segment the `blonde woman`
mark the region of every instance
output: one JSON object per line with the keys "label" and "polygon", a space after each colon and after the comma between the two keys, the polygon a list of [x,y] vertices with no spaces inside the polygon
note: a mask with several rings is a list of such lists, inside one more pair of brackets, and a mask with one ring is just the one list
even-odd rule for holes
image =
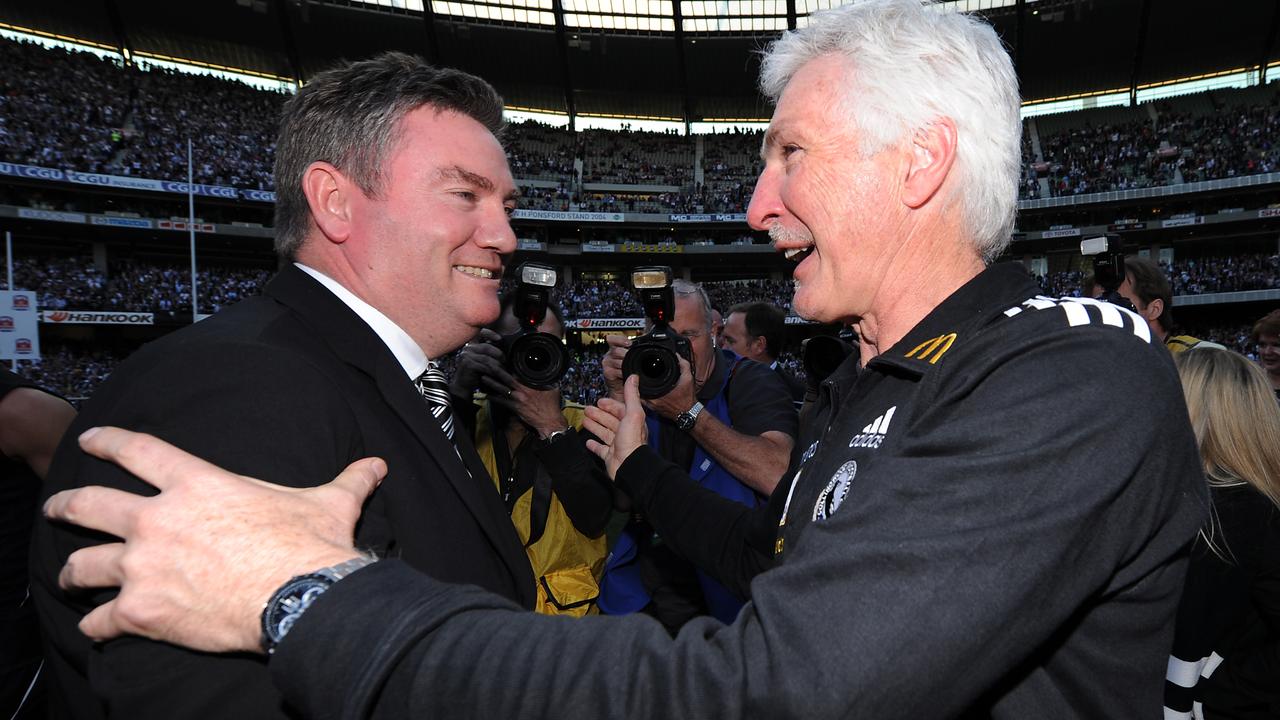
{"label": "blonde woman", "polygon": [[1280,718],[1280,411],[1265,373],[1247,358],[1227,350],[1197,349],[1175,357],[1210,490],[1214,510],[1194,545],[1187,579],[1178,613],[1173,652],[1167,668],[1165,718]]}

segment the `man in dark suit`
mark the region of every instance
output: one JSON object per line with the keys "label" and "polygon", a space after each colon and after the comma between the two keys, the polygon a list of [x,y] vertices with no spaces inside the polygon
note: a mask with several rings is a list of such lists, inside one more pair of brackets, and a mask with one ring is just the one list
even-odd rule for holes
{"label": "man in dark suit", "polygon": [[[152,432],[201,456],[280,485],[301,487],[331,475],[355,459],[375,453],[387,460],[390,476],[368,505],[356,538],[362,549],[405,560],[435,577],[477,585],[531,608],[535,590],[529,564],[507,514],[465,432],[451,433],[449,414],[433,410],[429,397],[440,378],[427,371],[430,362],[459,346],[498,315],[497,291],[505,256],[516,244],[508,219],[516,189],[495,132],[501,127],[502,99],[482,80],[456,71],[432,68],[407,55],[389,54],[320,74],[285,106],[277,150],[276,247],[286,266],[259,296],[144,348],[120,367],[87,405],[71,436],[100,423]],[[75,627],[103,594],[67,594],[57,588],[58,570],[71,551],[110,540],[104,535],[40,521],[35,533],[33,593],[49,640],[55,714],[71,717],[273,718],[289,716],[260,657],[203,654],[134,638],[93,645]],[[112,465],[89,459],[70,442],[57,455],[44,493],[95,483],[146,493],[146,486]]]}
{"label": "man in dark suit", "polygon": [[726,316],[723,332],[723,347],[741,356],[768,366],[777,372],[787,386],[797,408],[803,403],[805,392],[805,383],[789,373],[778,361],[784,341],[785,314],[781,308],[767,302],[750,302],[734,305]]}
{"label": "man in dark suit", "polygon": [[41,680],[42,659],[41,640],[36,623],[36,615],[29,593],[28,566],[29,544],[42,484],[59,441],[75,416],[75,410],[67,401],[40,388],[20,375],[0,366],[0,717],[23,720],[45,716],[47,681]]}

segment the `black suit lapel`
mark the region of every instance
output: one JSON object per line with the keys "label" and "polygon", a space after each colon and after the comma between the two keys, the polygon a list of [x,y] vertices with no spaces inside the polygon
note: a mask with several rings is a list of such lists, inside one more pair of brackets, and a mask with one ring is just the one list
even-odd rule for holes
{"label": "black suit lapel", "polygon": [[491,539],[494,548],[515,578],[522,604],[531,608],[534,597],[534,583],[528,557],[521,545],[511,520],[500,500],[493,483],[462,426],[457,426],[457,450],[430,411],[427,404],[405,375],[402,368],[388,351],[389,362],[380,362],[375,375],[379,389],[387,403],[402,419],[428,451],[431,457],[441,469],[441,475],[453,485],[459,496]]}
{"label": "black suit lapel", "polygon": [[509,569],[526,607],[532,607],[535,594],[534,581],[527,556],[484,466],[465,433],[457,433],[459,440],[457,452],[394,356],[373,330],[353,311],[330,291],[297,267],[289,264],[265,287],[265,293],[294,310],[337,356],[373,378],[383,399],[412,432],[438,467],[440,476],[452,485],[460,498],[489,538],[494,549]]}

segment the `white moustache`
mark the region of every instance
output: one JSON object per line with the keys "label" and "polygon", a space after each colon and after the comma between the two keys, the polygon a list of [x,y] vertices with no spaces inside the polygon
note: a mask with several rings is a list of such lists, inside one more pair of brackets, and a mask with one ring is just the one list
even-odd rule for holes
{"label": "white moustache", "polygon": [[788,242],[798,242],[807,245],[811,245],[815,243],[811,233],[803,229],[790,229],[778,223],[771,225],[768,231],[770,238],[773,243]]}

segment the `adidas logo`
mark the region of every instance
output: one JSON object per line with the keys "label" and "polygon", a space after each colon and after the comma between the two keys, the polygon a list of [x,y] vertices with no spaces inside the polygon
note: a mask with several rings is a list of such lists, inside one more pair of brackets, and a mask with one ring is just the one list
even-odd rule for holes
{"label": "adidas logo", "polygon": [[862,433],[854,436],[849,442],[848,448],[865,448],[878,449],[882,443],[887,433],[894,414],[897,408],[893,406],[863,429]]}

